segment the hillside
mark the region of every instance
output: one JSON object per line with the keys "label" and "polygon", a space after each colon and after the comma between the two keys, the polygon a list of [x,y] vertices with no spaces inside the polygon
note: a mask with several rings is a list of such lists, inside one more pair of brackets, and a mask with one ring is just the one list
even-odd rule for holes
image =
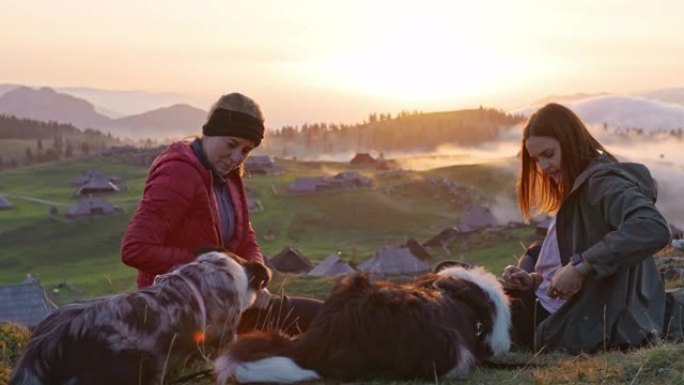
{"label": "hillside", "polygon": [[201,132],[201,126],[206,121],[207,113],[204,111],[186,104],[177,104],[169,107],[156,109],[141,114],[129,116],[111,121],[105,127],[121,136],[139,138],[143,137],[158,138],[162,139],[171,137],[180,138],[192,135]]}
{"label": "hillside", "polygon": [[99,107],[88,101],[65,93],[58,92],[50,88],[41,88],[37,89],[21,86],[5,85],[6,91],[0,95],[0,114],[38,121],[53,122],[72,125],[82,130],[93,129],[105,132],[109,132],[116,137],[127,137],[135,139],[152,138],[182,137],[198,132],[206,118],[206,112],[186,104],[175,104],[168,107],[158,108],[134,115],[113,119],[98,112]]}
{"label": "hillside", "polygon": [[[514,176],[504,164],[452,166],[426,171],[377,172],[373,169],[334,162],[309,162],[277,160],[287,173],[271,176],[254,176],[246,179],[247,187],[256,192],[265,210],[250,215],[265,254],[272,256],[287,245],[295,246],[307,257],[317,262],[338,249],[345,260],[357,264],[383,245],[396,245],[411,237],[423,242],[445,228],[456,224],[469,204],[479,202],[493,207],[500,206],[503,197],[512,200]],[[3,172],[0,189],[16,205],[13,209],[0,212],[0,284],[15,283],[29,273],[38,277],[56,302],[62,304],[81,298],[124,291],[134,287],[135,271],[121,264],[119,257],[119,245],[126,225],[139,201],[147,172],[146,168],[123,164],[106,157],[94,158],[33,166]],[[547,385],[563,383],[610,384],[641,383],[648,384],[679,383],[684,372],[681,344],[657,344],[640,350],[573,357],[562,354],[511,353],[498,357],[498,361],[537,366],[528,369],[506,370],[477,368],[465,379],[439,381],[466,385],[533,383]],[[125,180],[128,188],[120,193],[106,198],[123,208],[122,214],[61,223],[47,218],[48,205],[18,198],[31,197],[54,203],[62,211],[64,206],[73,203],[69,182],[83,171],[97,169]],[[529,242],[532,230],[524,228],[501,231],[485,231],[460,239],[446,249],[431,249],[433,265],[446,258],[474,261],[498,272],[521,252],[521,243]],[[336,174],[345,170],[356,170],[374,181],[373,189],[305,195],[288,195],[286,186],[298,177]],[[269,289],[273,292],[324,298],[339,278],[300,276],[276,273]],[[25,330],[8,325],[0,328],[0,342],[8,354],[0,360],[0,382],[7,379],[28,336]],[[467,199],[457,199],[438,182],[446,180],[472,187]],[[197,365],[185,368],[184,374],[194,373],[204,367]],[[270,229],[276,239],[268,241],[263,237]],[[205,378],[194,383],[205,385],[213,384],[212,380]],[[376,381],[368,383],[382,385],[388,382]]]}
{"label": "hillside", "polygon": [[[498,139],[501,134],[522,121],[522,116],[508,114],[496,109],[481,108],[475,109],[431,113],[403,112],[393,117],[389,114],[371,114],[367,122],[352,125],[319,123],[305,124],[300,127],[289,126],[269,131],[263,145],[257,152],[277,156],[312,160],[324,155],[370,151],[377,153],[432,152],[446,144],[450,146],[473,146]],[[20,87],[11,90],[0,97],[0,112],[17,121],[43,121],[41,131],[38,135],[35,128],[25,133],[15,127],[0,133],[0,139],[17,139],[55,137],[68,126],[84,131],[101,131],[109,137],[124,140],[131,139],[141,141],[147,138],[155,138],[163,142],[197,134],[206,119],[206,112],[186,104],[178,104],[116,119],[99,114],[94,105],[84,100],[46,88],[38,89]],[[16,154],[12,154],[12,158],[21,163]],[[95,148],[105,148],[98,143]],[[53,135],[47,131],[55,129]]]}
{"label": "hillside", "polygon": [[109,118],[96,112],[93,104],[86,101],[69,95],[58,93],[50,88],[33,89],[28,87],[21,87],[10,90],[0,97],[0,114],[13,115],[18,117],[44,121],[52,121],[72,124],[80,128],[99,128],[108,122]]}
{"label": "hillside", "polygon": [[[15,205],[13,210],[0,211],[0,244],[3,252],[0,258],[0,283],[18,282],[28,273],[37,274],[49,288],[66,281],[83,288],[89,296],[133,287],[135,271],[122,265],[119,258],[120,240],[140,198],[147,170],[143,167],[108,162],[107,158],[96,158],[33,166],[3,172],[0,194],[6,194]],[[374,169],[356,169],[374,180],[374,189],[306,195],[287,194],[287,185],[300,176],[330,175],[350,168],[347,163],[279,161],[288,172],[275,176],[257,176],[246,179],[246,184],[257,193],[265,211],[253,213],[251,218],[265,255],[274,255],[287,245],[295,246],[312,260],[321,260],[331,253],[340,250],[344,258],[352,262],[361,262],[383,245],[399,245],[411,237],[423,243],[447,227],[455,226],[466,208],[442,187],[426,180],[430,172],[404,172],[397,175],[376,174]],[[123,209],[123,213],[67,223],[50,220],[47,215],[50,206],[13,197],[31,197],[57,203],[61,213],[66,206],[74,203],[69,182],[84,171],[96,169],[122,178],[126,182],[127,190],[106,198]],[[494,268],[502,268],[520,250],[519,241],[525,241],[531,231],[505,233],[505,239],[496,240],[497,234],[484,235],[469,240],[468,244],[454,244],[450,254],[454,256],[476,259]],[[513,181],[513,175],[494,166],[456,166],[438,170],[436,175],[473,186],[476,196],[494,196],[505,190],[510,191]],[[443,250],[437,250],[436,261],[447,256]],[[274,234],[274,239],[266,241],[263,237],[268,232]]]}
{"label": "hillside", "polygon": [[4,83],[2,84],[0,84],[0,96],[1,96],[8,92],[17,88],[22,87],[22,86],[18,84]]}
{"label": "hillside", "polygon": [[70,124],[51,122],[46,122],[12,116],[0,115],[0,169],[13,168],[24,165],[82,156],[116,145],[121,145],[123,141],[98,131],[90,129],[82,130]]}
{"label": "hillside", "polygon": [[112,90],[83,87],[57,87],[54,89],[59,92],[74,96],[89,101],[95,105],[97,110],[111,118],[118,118],[146,113],[145,112],[178,104],[184,104],[191,103],[199,106],[203,106],[207,103],[196,101],[192,98],[182,94],[153,92],[137,90]]}
{"label": "hillside", "polygon": [[375,152],[431,152],[446,144],[452,146],[473,146],[498,139],[501,134],[525,119],[521,116],[508,114],[499,110],[485,108],[429,113],[401,113],[394,117],[389,114],[371,114],[367,122],[354,125],[319,123],[305,124],[300,127],[287,126],[268,134],[264,150],[274,156],[287,157],[295,156],[299,159],[315,159],[322,154],[349,153],[353,155],[354,151]]}
{"label": "hillside", "polygon": [[35,120],[24,118],[18,118],[14,116],[0,114],[0,139],[47,139],[62,135],[76,135],[83,132],[70,124],[54,122],[48,122]]}
{"label": "hillside", "polygon": [[658,100],[667,103],[673,103],[681,105],[684,105],[684,87],[677,87],[673,88],[669,88],[649,91],[641,93],[640,96],[647,98],[652,99]]}
{"label": "hillside", "polygon": [[[565,100],[553,100],[563,104],[575,111],[582,120],[588,124],[608,127],[618,132],[631,129],[636,129],[645,132],[680,132],[684,127],[684,106],[644,96],[617,96],[611,95],[593,96],[587,95],[588,97]],[[515,111],[512,113],[529,116],[540,107],[536,106]]]}

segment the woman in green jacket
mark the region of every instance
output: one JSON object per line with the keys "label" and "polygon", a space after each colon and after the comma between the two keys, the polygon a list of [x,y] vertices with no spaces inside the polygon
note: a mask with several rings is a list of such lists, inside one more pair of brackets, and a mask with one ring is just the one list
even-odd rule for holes
{"label": "woman in green jacket", "polygon": [[652,256],[669,242],[670,234],[667,222],[655,206],[656,186],[647,168],[640,164],[618,162],[588,131],[583,123],[572,111],[558,104],[548,104],[532,115],[523,132],[521,156],[521,172],[518,182],[518,202],[521,213],[527,220],[532,209],[552,215],[553,220],[539,252],[533,273],[511,265],[505,269],[502,278],[503,285],[513,297],[513,333],[518,343],[536,349],[564,350],[570,353],[591,352],[612,347],[625,348],[639,346],[662,336],[665,308],[664,286]]}

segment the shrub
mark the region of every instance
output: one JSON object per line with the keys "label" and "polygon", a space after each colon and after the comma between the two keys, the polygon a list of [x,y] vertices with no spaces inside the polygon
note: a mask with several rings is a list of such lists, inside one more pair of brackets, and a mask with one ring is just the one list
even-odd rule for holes
{"label": "shrub", "polygon": [[19,324],[14,323],[0,322],[0,384],[8,383],[13,368],[28,340],[30,336],[29,330],[25,327]]}

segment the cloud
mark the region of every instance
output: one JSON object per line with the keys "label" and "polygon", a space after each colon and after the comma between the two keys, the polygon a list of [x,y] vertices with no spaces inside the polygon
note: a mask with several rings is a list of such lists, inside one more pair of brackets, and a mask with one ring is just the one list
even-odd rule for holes
{"label": "cloud", "polygon": [[[659,197],[656,205],[668,221],[680,227],[684,227],[684,207],[682,203],[684,188],[684,141],[664,133],[651,135],[620,135],[610,130],[605,131],[601,125],[588,125],[588,128],[597,139],[612,153],[622,161],[638,162],[647,166],[658,184]],[[521,132],[521,127],[517,126],[503,133],[499,139],[498,147],[502,149],[508,148],[513,149],[519,148]],[[497,197],[496,205],[502,212],[507,213],[505,197]],[[507,167],[517,172],[519,166],[517,161],[507,163],[501,163],[500,167]],[[511,200],[510,205],[517,204]]]}
{"label": "cloud", "polygon": [[684,147],[684,143],[680,140],[660,138],[628,143],[613,143],[608,149],[622,160],[642,163],[647,166],[658,185],[658,199],[656,205],[668,221],[680,227],[684,226],[684,206],[682,202],[682,194],[684,190],[684,151],[680,150]]}
{"label": "cloud", "polygon": [[494,204],[490,206],[490,210],[497,220],[497,223],[504,226],[510,222],[522,222],[523,220],[517,205],[514,195],[509,192],[503,192],[494,197]]}
{"label": "cloud", "polygon": [[[684,106],[640,97],[618,96],[600,96],[574,101],[560,102],[575,112],[586,124],[601,125],[606,124],[610,127],[622,129],[639,128],[648,131],[667,130],[684,128]],[[539,107],[528,107],[514,112],[525,116],[529,116],[536,111]]]}

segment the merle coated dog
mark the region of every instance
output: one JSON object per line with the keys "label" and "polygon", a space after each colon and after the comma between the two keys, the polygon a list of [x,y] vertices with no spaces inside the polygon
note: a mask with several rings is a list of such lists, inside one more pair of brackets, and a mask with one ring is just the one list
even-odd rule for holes
{"label": "merle coated dog", "polygon": [[58,309],[37,325],[15,369],[10,385],[109,385],[162,384],[178,368],[191,358],[216,350],[234,340],[240,314],[254,302],[256,292],[264,289],[270,278],[270,272],[264,265],[254,262],[247,262],[232,254],[214,251],[200,255],[195,262],[178,266],[168,273],[157,277],[152,286],[136,291],[69,304]]}
{"label": "merle coated dog", "polygon": [[414,282],[402,285],[386,282],[372,282],[366,275],[358,274],[345,278],[337,285],[308,330],[298,337],[291,338],[276,332],[258,333],[241,337],[214,364],[219,385],[223,385],[232,377],[241,383],[264,382],[287,383],[324,379],[347,381],[380,378],[390,380],[434,379],[443,376],[463,376],[475,365],[495,354],[508,351],[510,347],[510,312],[508,300],[496,278],[481,268],[441,265],[445,269],[420,277]]}

